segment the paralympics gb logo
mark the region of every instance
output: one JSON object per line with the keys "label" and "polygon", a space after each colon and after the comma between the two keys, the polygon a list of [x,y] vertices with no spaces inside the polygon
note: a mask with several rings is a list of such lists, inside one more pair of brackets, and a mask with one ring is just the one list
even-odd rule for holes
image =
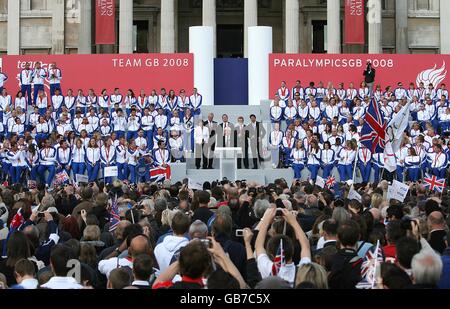
{"label": "paralympics gb logo", "polygon": [[435,64],[433,68],[424,70],[417,75],[417,77],[416,82],[418,88],[422,82],[425,87],[427,87],[431,84],[433,85],[436,90],[445,79],[447,74],[446,65],[445,61],[443,61],[441,68],[437,69],[437,64]]}

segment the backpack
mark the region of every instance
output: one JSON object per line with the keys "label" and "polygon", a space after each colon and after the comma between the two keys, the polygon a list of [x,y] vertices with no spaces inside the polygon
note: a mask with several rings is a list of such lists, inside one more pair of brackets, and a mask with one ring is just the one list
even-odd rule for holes
{"label": "backpack", "polygon": [[362,280],[361,273],[361,266],[364,260],[358,256],[355,251],[354,256],[345,256],[341,262],[334,264],[328,278],[330,289],[354,289],[356,285]]}

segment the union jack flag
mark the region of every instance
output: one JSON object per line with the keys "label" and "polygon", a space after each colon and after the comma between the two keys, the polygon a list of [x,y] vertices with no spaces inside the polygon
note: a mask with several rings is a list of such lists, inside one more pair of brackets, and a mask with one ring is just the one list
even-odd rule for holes
{"label": "union jack flag", "polygon": [[117,200],[118,200],[117,195],[111,200],[110,220],[109,232],[113,232],[118,226],[120,222],[120,218]]}
{"label": "union jack flag", "polygon": [[277,251],[277,254],[274,260],[272,267],[272,274],[273,276],[277,276],[281,268],[281,267],[286,265],[285,255],[283,245],[283,239],[280,239],[280,244]]}
{"label": "union jack flag", "polygon": [[336,178],[333,176],[329,176],[325,184],[327,188],[331,189],[336,183]]}
{"label": "union jack flag", "polygon": [[446,184],[446,180],[444,179],[438,179],[437,176],[431,176],[427,174],[425,178],[424,176],[424,185],[425,187],[429,187],[431,191],[443,192],[444,189]]}
{"label": "union jack flag", "polygon": [[380,268],[380,264],[384,262],[384,258],[381,246],[378,240],[375,250],[371,249],[368,250],[361,266],[361,275],[363,279],[359,284],[358,282],[357,288],[362,289],[373,289],[376,283],[377,275],[377,271],[379,272]]}
{"label": "union jack flag", "polygon": [[156,167],[151,169],[150,172],[150,182],[154,182],[161,183],[165,181],[166,179],[169,180],[171,179],[171,171],[170,166],[165,167],[167,168],[161,167]]}
{"label": "union jack flag", "polygon": [[380,110],[378,105],[373,98],[370,103],[367,111],[364,118],[364,124],[361,131],[361,135],[360,142],[366,147],[373,153],[383,153],[386,145],[386,135],[387,123],[384,118]]}
{"label": "union jack flag", "polygon": [[71,180],[70,179],[66,171],[63,171],[55,175],[54,181],[54,185],[57,186],[67,183]]}

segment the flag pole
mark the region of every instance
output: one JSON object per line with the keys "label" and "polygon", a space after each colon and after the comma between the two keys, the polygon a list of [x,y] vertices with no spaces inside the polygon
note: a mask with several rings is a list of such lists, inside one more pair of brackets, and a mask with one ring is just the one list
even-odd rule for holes
{"label": "flag pole", "polygon": [[375,253],[375,260],[373,273],[372,288],[370,289],[374,289],[376,280],[377,268],[379,262],[378,261],[378,256],[380,248],[380,242],[378,239],[377,244],[377,245]]}
{"label": "flag pole", "polygon": [[360,141],[359,143],[358,141],[358,145],[356,153],[354,165],[353,170],[353,176],[352,178],[353,184],[355,183],[356,173],[357,164],[358,160],[359,152],[361,145]]}

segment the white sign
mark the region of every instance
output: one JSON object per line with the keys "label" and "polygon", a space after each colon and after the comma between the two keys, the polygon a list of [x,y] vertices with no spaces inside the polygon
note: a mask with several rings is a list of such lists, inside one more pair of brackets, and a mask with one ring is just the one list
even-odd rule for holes
{"label": "white sign", "polygon": [[315,184],[320,187],[323,188],[325,187],[325,181],[322,177],[318,176],[317,175],[316,182]]}
{"label": "white sign", "polygon": [[76,174],[75,177],[77,183],[88,183],[89,181],[89,180],[88,176],[79,174]]}
{"label": "white sign", "polygon": [[409,191],[409,186],[396,180],[394,180],[392,185],[394,192],[393,198],[403,203]]}
{"label": "white sign", "polygon": [[118,177],[118,167],[116,166],[113,166],[109,167],[105,167],[104,172],[104,178],[111,177]]}
{"label": "white sign", "polygon": [[188,188],[194,190],[203,190],[203,185],[199,183],[194,180],[189,178],[188,181]]}
{"label": "white sign", "polygon": [[360,202],[362,202],[362,198],[360,194],[355,190],[354,191],[354,187],[352,186],[349,191],[347,199],[348,198],[350,200],[356,200]]}
{"label": "white sign", "polygon": [[387,197],[387,201],[390,201],[391,199],[395,199],[395,188],[391,185],[388,186]]}

